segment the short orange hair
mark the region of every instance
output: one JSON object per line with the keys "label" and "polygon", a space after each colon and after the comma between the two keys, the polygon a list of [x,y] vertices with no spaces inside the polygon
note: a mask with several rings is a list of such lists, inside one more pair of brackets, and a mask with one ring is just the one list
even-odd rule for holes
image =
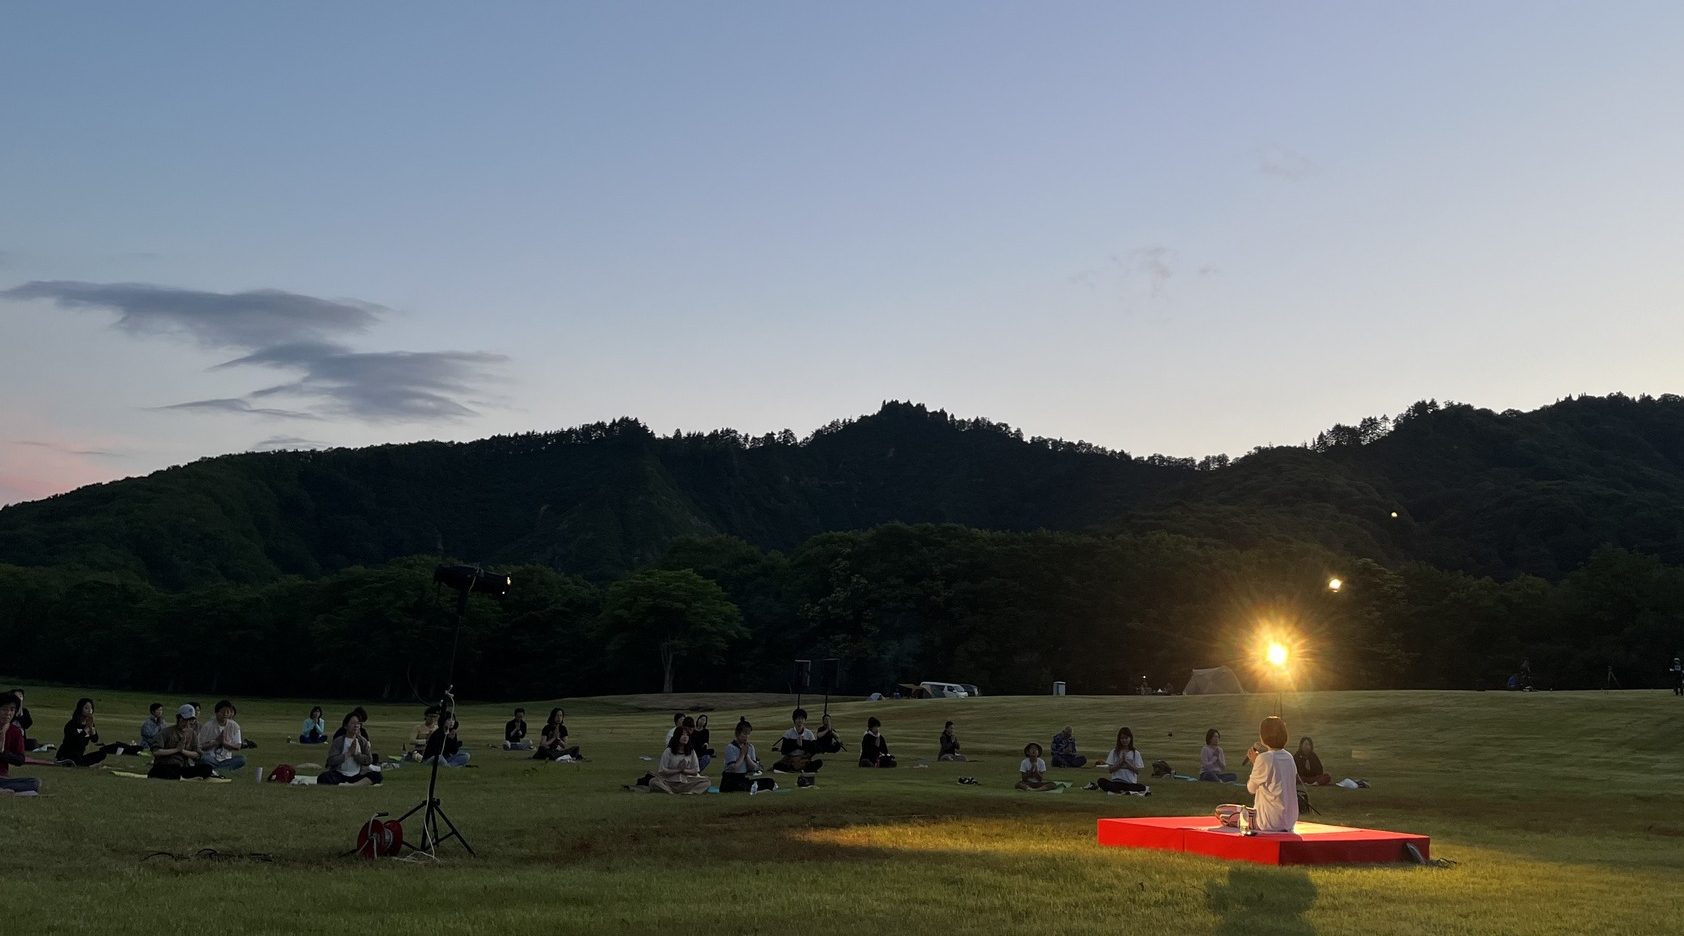
{"label": "short orange hair", "polygon": [[1263,720],[1260,727],[1260,738],[1270,749],[1282,749],[1289,743],[1289,734],[1283,720],[1278,716],[1271,715]]}

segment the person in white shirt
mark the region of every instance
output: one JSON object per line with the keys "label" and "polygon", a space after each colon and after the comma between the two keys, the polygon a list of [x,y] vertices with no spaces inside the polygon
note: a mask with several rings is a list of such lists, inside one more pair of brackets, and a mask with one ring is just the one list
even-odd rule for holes
{"label": "person in white shirt", "polygon": [[1020,780],[1016,785],[1016,789],[1030,791],[1055,791],[1061,788],[1058,784],[1044,778],[1048,767],[1042,757],[1042,749],[1039,744],[1031,742],[1024,748],[1024,757],[1019,766]]}
{"label": "person in white shirt", "polygon": [[220,773],[235,771],[245,766],[246,760],[242,754],[243,738],[241,727],[235,719],[236,709],[232,702],[226,699],[218,702],[214,709],[214,719],[200,728],[199,745],[201,753],[200,762]]}
{"label": "person in white shirt", "polygon": [[1150,787],[1139,783],[1139,772],[1144,769],[1143,755],[1135,747],[1131,729],[1125,726],[1119,729],[1114,748],[1098,766],[1102,770],[1108,771],[1109,775],[1087,785],[1086,789],[1099,789],[1111,794],[1150,795]]}
{"label": "person in white shirt", "polygon": [[806,727],[807,712],[800,707],[792,712],[792,727],[783,734],[780,740],[780,751],[783,756],[773,765],[773,772],[801,773],[808,774],[816,772],[823,766],[823,761],[813,756],[816,738],[815,733]]}
{"label": "person in white shirt", "polygon": [[674,794],[705,794],[712,784],[709,778],[701,774],[697,757],[690,747],[690,734],[688,729],[680,727],[663,753],[657,767],[649,781],[649,792],[664,792]]}
{"label": "person in white shirt", "polygon": [[373,755],[369,741],[363,732],[361,720],[356,714],[348,715],[344,724],[344,733],[334,738],[330,744],[330,752],[327,759],[327,769],[316,778],[319,785],[375,785],[383,781],[380,771],[372,769]]}
{"label": "person in white shirt", "polygon": [[724,756],[725,766],[720,785],[721,792],[761,792],[778,789],[774,779],[768,776],[757,776],[762,772],[755,747],[750,740],[752,726],[745,718],[736,723],[733,740],[726,745]]}
{"label": "person in white shirt", "polygon": [[1300,813],[1296,785],[1297,770],[1291,753],[1285,750],[1289,737],[1284,721],[1277,716],[1268,716],[1260,726],[1260,741],[1249,748],[1245,757],[1253,767],[1246,787],[1254,796],[1254,805],[1225,804],[1216,808],[1216,817],[1226,826],[1238,827],[1243,834],[1292,832]]}

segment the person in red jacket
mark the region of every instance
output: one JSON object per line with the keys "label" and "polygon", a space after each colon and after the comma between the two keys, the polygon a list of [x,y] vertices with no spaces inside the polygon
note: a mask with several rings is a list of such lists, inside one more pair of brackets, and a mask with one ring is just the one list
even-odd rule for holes
{"label": "person in red jacket", "polygon": [[22,728],[12,720],[21,707],[21,702],[15,694],[0,695],[0,795],[34,795],[39,793],[40,780],[33,777],[11,777],[8,772],[12,766],[23,766],[26,758],[26,741]]}

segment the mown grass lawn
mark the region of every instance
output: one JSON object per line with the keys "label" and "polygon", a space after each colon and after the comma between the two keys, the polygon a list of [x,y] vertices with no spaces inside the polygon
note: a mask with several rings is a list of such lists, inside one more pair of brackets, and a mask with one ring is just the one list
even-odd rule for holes
{"label": "mown grass lawn", "polygon": [[[0,799],[6,932],[178,933],[206,929],[247,933],[929,933],[1679,933],[1684,919],[1684,700],[1660,692],[1520,694],[1370,693],[1288,695],[1284,712],[1294,736],[1312,734],[1331,773],[1368,779],[1372,789],[1313,791],[1323,821],[1426,833],[1455,867],[1272,868],[1096,846],[1097,816],[1201,814],[1243,789],[1155,780],[1151,798],[1013,791],[1022,745],[1072,723],[1085,754],[1100,755],[1120,724],[1132,726],[1146,757],[1193,769],[1205,728],[1221,727],[1233,763],[1274,697],[1025,697],[831,704],[852,745],[869,713],[881,717],[901,770],[861,771],[844,754],[829,763],[816,789],[750,797],[631,795],[620,789],[646,769],[671,718],[658,697],[569,701],[569,728],[590,762],[551,766],[495,749],[509,706],[467,705],[461,714],[476,766],[444,773],[443,802],[480,854],[476,859],[449,844],[437,865],[343,859],[360,822],[379,809],[399,813],[424,796],[426,771],[407,764],[376,789],[293,788],[254,783],[250,768],[225,785],[121,779],[109,771],[27,768],[44,779],[46,796]],[[285,745],[311,702],[237,700],[255,766],[323,760],[324,750]],[[755,722],[763,751],[787,724],[788,701],[774,696],[678,697],[682,703],[711,705],[718,749],[739,714]],[[133,735],[150,697],[96,693],[104,740]],[[377,749],[394,752],[418,718],[421,705],[369,705]],[[38,737],[55,741],[78,691],[40,688],[29,695]],[[970,764],[935,763],[936,736],[946,718],[957,721]],[[149,853],[205,850],[272,855],[272,862],[145,859]],[[525,705],[535,734],[548,704]],[[1095,771],[1058,771],[1084,783]],[[346,706],[328,705],[333,724]]]}

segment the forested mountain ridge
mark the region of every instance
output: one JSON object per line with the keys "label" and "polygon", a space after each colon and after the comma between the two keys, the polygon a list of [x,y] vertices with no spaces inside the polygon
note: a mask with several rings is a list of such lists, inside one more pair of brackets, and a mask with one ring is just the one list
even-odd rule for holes
{"label": "forested mountain ridge", "polygon": [[679,538],[729,534],[763,549],[788,549],[826,531],[868,529],[886,523],[948,523],[999,531],[1163,530],[1241,546],[1307,542],[1343,554],[1507,577],[1524,573],[1558,579],[1606,544],[1684,562],[1684,399],[1581,396],[1524,414],[1420,402],[1398,417],[1331,429],[1308,446],[1261,449],[1238,459],[1137,458],[1077,443],[1030,438],[1005,426],[896,402],[861,420],[833,423],[800,442],[790,433],[751,438],[731,431],[661,438],[633,420],[476,441],[223,456],[0,510],[0,563],[24,566],[60,565],[129,573],[169,590],[216,580],[256,584],[287,575],[316,576],[408,555],[443,554],[488,562],[529,563],[603,579],[651,563]]}

